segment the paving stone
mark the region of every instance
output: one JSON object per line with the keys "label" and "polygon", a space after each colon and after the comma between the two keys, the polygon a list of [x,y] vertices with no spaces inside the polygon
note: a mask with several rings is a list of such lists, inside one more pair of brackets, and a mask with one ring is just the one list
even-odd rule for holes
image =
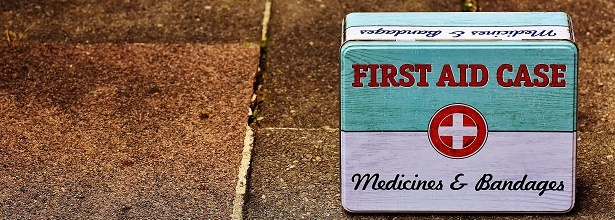
{"label": "paving stone", "polygon": [[344,217],[344,213],[341,207],[339,189],[339,134],[335,131],[313,130],[261,130],[256,131],[256,147],[253,152],[253,157],[249,196],[246,213],[247,219],[331,219]]}
{"label": "paving stone", "polygon": [[339,87],[339,51],[341,34],[341,22],[345,14],[356,11],[433,11],[458,10],[458,5],[443,1],[371,1],[349,2],[303,1],[273,1],[272,10],[272,19],[269,25],[269,39],[266,58],[266,68],[263,78],[262,87],[258,95],[260,101],[259,108],[260,115],[264,118],[259,122],[261,127],[296,127],[300,128],[339,127],[339,109],[338,105]]}
{"label": "paving stone", "polygon": [[[261,38],[261,24],[263,16],[264,2],[259,0],[235,1],[222,0],[202,1],[184,1],[180,0],[158,1],[128,0],[78,1],[57,0],[53,1],[0,1],[0,30],[9,31],[15,34],[13,38],[17,41],[53,42],[60,43],[210,43],[242,43],[246,42],[259,43]],[[6,43],[6,39],[2,39],[0,43]]]}
{"label": "paving stone", "polygon": [[29,219],[36,218],[104,219],[121,218],[157,219],[198,218],[227,219],[231,214],[239,163],[246,129],[247,115],[259,58],[259,47],[240,44],[209,45],[197,44],[98,44],[94,45],[44,44],[33,43],[0,47],[0,217],[5,218]]}

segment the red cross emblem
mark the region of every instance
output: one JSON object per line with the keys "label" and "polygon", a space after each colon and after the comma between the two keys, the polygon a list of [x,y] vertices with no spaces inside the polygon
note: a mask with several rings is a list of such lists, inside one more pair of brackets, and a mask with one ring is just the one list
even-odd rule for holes
{"label": "red cross emblem", "polygon": [[429,140],[434,148],[441,154],[448,157],[458,159],[470,157],[480,150],[486,141],[488,132],[486,121],[481,113],[471,106],[463,104],[451,104],[438,110],[431,119],[429,124],[428,131]]}

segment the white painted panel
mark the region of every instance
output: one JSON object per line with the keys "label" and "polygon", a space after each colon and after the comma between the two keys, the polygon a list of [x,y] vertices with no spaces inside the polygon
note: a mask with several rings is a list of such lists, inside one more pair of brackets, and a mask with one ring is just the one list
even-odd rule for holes
{"label": "white painted panel", "polygon": [[563,26],[524,26],[502,27],[435,27],[413,26],[360,26],[356,27],[351,27],[347,28],[345,33],[346,41],[357,40],[376,40],[399,41],[434,40],[571,40],[570,28]]}
{"label": "white painted panel", "polygon": [[[564,212],[570,209],[574,203],[574,170],[576,154],[576,132],[490,132],[484,147],[473,156],[463,159],[453,159],[442,156],[429,143],[426,132],[342,132],[341,162],[342,168],[342,201],[345,208],[350,211],[363,212],[393,211],[406,212],[447,211],[463,212],[482,211],[505,212],[519,211],[528,212]],[[406,176],[400,180],[442,180],[443,190],[372,190],[371,185],[365,190],[353,190],[357,182],[352,182],[352,175],[357,174],[368,174],[378,173],[381,180],[391,181],[398,173]],[[539,191],[513,191],[509,190],[475,191],[476,182],[486,174],[493,174],[493,180],[520,180],[527,174],[526,183],[532,180],[538,181],[549,180],[563,183],[564,191],[546,191],[539,197]],[[459,180],[469,184],[459,190],[451,190],[450,185],[458,173],[465,174]],[[413,177],[418,174],[418,178]]]}

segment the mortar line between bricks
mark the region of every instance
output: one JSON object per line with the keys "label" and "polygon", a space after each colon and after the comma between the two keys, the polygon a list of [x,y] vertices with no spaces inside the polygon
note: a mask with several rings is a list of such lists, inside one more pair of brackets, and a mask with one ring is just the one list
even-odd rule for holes
{"label": "mortar line between bricks", "polygon": [[[233,208],[231,216],[230,216],[232,220],[242,220],[244,217],[245,206],[249,172],[250,172],[251,156],[254,143],[254,133],[249,124],[251,119],[248,119],[246,127],[246,134],[244,138],[244,143],[242,153],[242,157],[238,171],[238,176],[233,204]],[[271,0],[266,0],[265,4],[265,8],[263,12],[262,30],[261,39],[261,53],[259,59],[262,60],[263,54],[262,45],[267,42],[267,29],[270,18],[271,6]],[[256,102],[256,88],[255,86],[251,100],[251,106],[248,110],[248,116],[252,117],[254,102]],[[259,71],[261,71],[259,66]]]}

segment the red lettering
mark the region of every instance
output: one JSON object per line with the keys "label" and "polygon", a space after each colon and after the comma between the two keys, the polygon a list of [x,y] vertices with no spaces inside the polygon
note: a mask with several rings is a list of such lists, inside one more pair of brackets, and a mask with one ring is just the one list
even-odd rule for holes
{"label": "red lettering", "polygon": [[[563,79],[565,70],[566,72],[566,65],[560,64],[550,64],[552,75],[551,87],[565,87],[566,85],[566,81],[567,80]],[[564,72],[559,72],[561,71],[559,70],[564,71]],[[560,80],[561,77],[562,79]]]}
{"label": "red lettering", "polygon": [[445,86],[445,82],[448,81],[448,85],[449,87],[453,87],[457,86],[457,82],[456,84],[452,71],[451,67],[449,64],[445,64],[443,67],[439,80],[436,84],[436,86],[440,87],[444,87]]}
{"label": "red lettering", "polygon": [[525,64],[521,64],[519,67],[513,86],[517,87],[521,87],[521,81],[524,81],[524,86],[529,87],[533,86],[532,85],[531,79],[526,65]]}
{"label": "red lettering", "polygon": [[366,77],[366,75],[365,71],[367,71],[367,65],[363,64],[353,64],[352,67],[354,70],[354,80],[352,84],[353,87],[363,87],[363,83],[361,82],[361,78]]}
{"label": "red lettering", "polygon": [[[471,70],[471,80],[469,86],[474,87],[478,87],[485,86],[488,80],[488,71],[486,67],[484,65],[480,64],[471,64],[469,66]],[[481,76],[482,76],[480,81],[478,81],[478,70],[482,71],[481,72]]]}
{"label": "red lettering", "polygon": [[505,70],[509,72],[513,72],[513,68],[511,64],[503,64],[498,67],[496,77],[499,85],[500,85],[503,87],[511,87],[513,83],[514,82],[510,79],[504,81],[503,76],[504,69]]}
{"label": "red lettering", "polygon": [[420,75],[420,79],[418,84],[417,82],[417,86],[421,87],[425,87],[429,86],[428,82],[427,81],[427,73],[429,73],[432,71],[432,67],[431,64],[416,64],[415,67],[416,71],[418,71]]}
{"label": "red lettering", "polygon": [[459,64],[458,67],[460,71],[460,79],[458,85],[460,87],[468,87],[467,78],[466,70],[468,67],[468,65],[466,64]]}
{"label": "red lettering", "polygon": [[402,64],[404,65],[400,66],[400,74],[408,80],[402,79],[399,80],[399,84],[404,87],[410,87],[414,84],[415,80],[413,76],[410,72],[414,72],[414,66],[410,64]]}
{"label": "red lettering", "polygon": [[369,64],[367,66],[371,75],[370,76],[370,81],[368,84],[368,86],[373,87],[378,87],[379,85],[377,81],[377,73],[376,73],[379,66],[378,64]]}
{"label": "red lettering", "polygon": [[539,64],[535,66],[534,71],[534,75],[535,75],[539,78],[534,79],[533,82],[534,86],[540,87],[544,87],[548,85],[549,83],[549,79],[547,74],[545,73],[549,71],[549,66],[545,64]]}
{"label": "red lettering", "polygon": [[396,80],[395,77],[397,74],[397,70],[395,66],[391,64],[381,64],[380,67],[382,71],[380,87],[390,87],[390,85],[395,86],[393,87],[398,87],[399,85]]}

